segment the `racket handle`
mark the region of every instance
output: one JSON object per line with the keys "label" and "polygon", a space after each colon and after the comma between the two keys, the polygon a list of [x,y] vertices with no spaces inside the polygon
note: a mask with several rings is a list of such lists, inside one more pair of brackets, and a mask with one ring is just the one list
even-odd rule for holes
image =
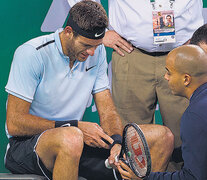
{"label": "racket handle", "polygon": [[[111,167],[107,158],[105,161],[105,167],[109,169],[113,168],[112,167],[112,165]],[[119,158],[118,160],[118,156],[115,156],[115,161],[118,162]]]}
{"label": "racket handle", "polygon": [[105,167],[109,169],[111,169],[112,168],[109,163],[108,159],[106,159],[105,162]]}

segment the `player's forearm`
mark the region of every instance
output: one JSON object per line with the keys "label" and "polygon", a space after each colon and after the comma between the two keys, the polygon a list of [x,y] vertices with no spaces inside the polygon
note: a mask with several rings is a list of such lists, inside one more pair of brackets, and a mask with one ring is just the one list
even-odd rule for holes
{"label": "player's forearm", "polygon": [[17,114],[15,116],[9,115],[7,115],[7,125],[8,131],[11,136],[29,136],[40,133],[48,129],[54,128],[55,126],[55,121],[50,121],[43,118],[39,117],[29,114],[23,114],[25,115]]}
{"label": "player's forearm", "polygon": [[122,125],[120,117],[117,112],[111,96],[109,89],[108,89],[94,95],[94,99],[96,104],[100,119],[100,124],[104,131],[110,136],[114,134],[122,134]]}
{"label": "player's forearm", "polygon": [[103,129],[107,134],[111,136],[111,135],[116,134],[122,135],[123,127],[122,128],[122,123],[120,117],[116,111],[115,108],[114,110],[110,110],[110,112],[105,112],[105,114],[103,118],[100,117],[100,124]]}

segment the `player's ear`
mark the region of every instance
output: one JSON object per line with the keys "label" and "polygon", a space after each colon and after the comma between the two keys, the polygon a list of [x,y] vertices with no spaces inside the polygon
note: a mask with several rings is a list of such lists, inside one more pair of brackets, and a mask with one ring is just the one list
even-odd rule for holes
{"label": "player's ear", "polygon": [[188,74],[184,74],[184,84],[186,87],[189,86],[190,82],[191,84],[192,78],[189,74]]}
{"label": "player's ear", "polygon": [[64,29],[65,34],[68,36],[69,36],[73,35],[73,31],[72,27],[68,26],[67,25]]}

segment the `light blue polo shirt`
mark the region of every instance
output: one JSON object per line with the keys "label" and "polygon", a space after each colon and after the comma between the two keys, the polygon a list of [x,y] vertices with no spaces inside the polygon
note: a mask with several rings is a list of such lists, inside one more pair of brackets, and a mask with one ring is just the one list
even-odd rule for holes
{"label": "light blue polo shirt", "polygon": [[31,103],[31,106],[29,112],[34,115],[50,120],[62,121],[67,120],[81,120],[84,113],[91,94],[94,94],[110,88],[107,73],[107,65],[105,47],[102,45],[98,46],[95,52],[94,56],[89,56],[85,62],[75,61],[74,65],[72,69],[69,68],[69,57],[64,55],[62,49],[59,34],[63,29],[58,29],[56,32],[49,35],[41,36],[31,40],[18,47],[15,52],[9,76],[8,82],[5,88],[8,93]]}

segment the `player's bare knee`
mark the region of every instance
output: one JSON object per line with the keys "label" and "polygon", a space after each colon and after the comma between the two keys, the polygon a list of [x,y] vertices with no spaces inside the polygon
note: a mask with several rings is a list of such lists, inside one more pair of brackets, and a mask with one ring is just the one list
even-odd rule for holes
{"label": "player's bare knee", "polygon": [[164,130],[163,131],[163,135],[162,133],[163,139],[164,139],[166,143],[170,144],[174,144],[174,136],[170,129],[168,127],[164,126],[163,125]]}
{"label": "player's bare knee", "polygon": [[171,153],[174,147],[174,136],[170,129],[168,127],[164,126],[162,126],[162,129],[161,127],[159,137],[160,141],[159,142],[160,146],[160,150],[163,149],[163,151],[170,153]]}
{"label": "player's bare knee", "polygon": [[165,136],[165,143],[166,143],[168,148],[173,149],[174,147],[174,136],[170,129],[166,127],[164,128],[166,129]]}
{"label": "player's bare knee", "polygon": [[170,129],[165,126],[161,125],[140,125],[144,133],[146,139],[150,148],[163,147],[163,148],[167,146],[171,148],[171,147],[174,143],[174,136],[170,130]]}
{"label": "player's bare knee", "polygon": [[70,128],[65,127],[67,128],[62,128],[61,132],[60,141],[59,145],[62,153],[68,154],[71,155],[71,153],[74,157],[77,156],[79,157],[81,155],[83,147],[83,134],[81,130],[75,127],[68,127]]}

